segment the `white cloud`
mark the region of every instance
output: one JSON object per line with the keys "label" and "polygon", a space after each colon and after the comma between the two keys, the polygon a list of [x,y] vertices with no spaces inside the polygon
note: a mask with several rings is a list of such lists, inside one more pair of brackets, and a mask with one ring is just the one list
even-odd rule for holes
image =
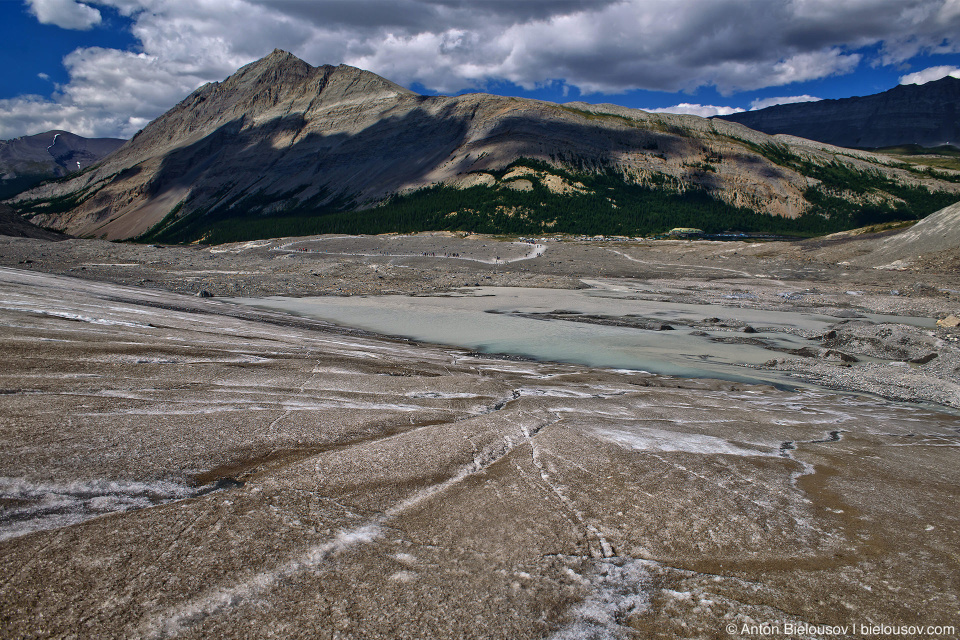
{"label": "white cloud", "polygon": [[72,0],[27,0],[27,4],[30,11],[40,23],[55,25],[65,29],[80,30],[88,30],[101,23],[102,17],[98,10],[83,3],[79,3]]}
{"label": "white cloud", "polygon": [[779,86],[837,75],[845,75],[854,71],[862,59],[862,55],[855,53],[845,53],[842,48],[837,47],[818,51],[798,53],[776,63],[772,68],[772,77],[768,77],[766,86]]}
{"label": "white cloud", "polygon": [[[403,85],[418,83],[440,92],[483,88],[507,80],[529,89],[558,83],[586,94],[616,94],[638,89],[674,91],[713,87],[724,95],[851,73],[865,61],[863,49],[877,46],[881,54],[866,61],[876,64],[900,64],[917,53],[960,52],[960,0],[551,0],[311,0],[90,0],[91,5],[113,8],[132,21],[131,31],[141,44],[137,50],[79,49],[64,59],[70,78],[52,97],[0,100],[0,135],[35,133],[59,112],[66,118],[81,116],[100,135],[130,135],[136,123],[159,115],[203,82],[221,80],[237,68],[280,47],[313,64],[346,62],[375,72]],[[69,0],[27,0],[39,20],[71,28],[90,28],[101,19],[97,8]],[[712,113],[710,104],[687,108]]]}
{"label": "white cloud", "polygon": [[[614,94],[636,89],[675,91],[712,85],[724,92],[775,86],[852,72],[861,61],[861,55],[816,39],[807,44],[800,42],[804,34],[783,34],[789,27],[789,16],[780,5],[762,12],[758,1],[715,0],[707,3],[699,0],[633,0],[511,25],[504,29],[485,29],[484,25],[407,33],[397,30],[367,42],[361,55],[347,55],[346,62],[381,73],[401,83],[417,81],[443,92],[476,87],[492,79],[507,80],[529,89],[560,79],[580,89],[583,94],[602,93]],[[772,15],[769,28],[762,28],[754,18]]]}
{"label": "white cloud", "polygon": [[662,108],[644,109],[646,111],[653,113],[689,114],[704,117],[708,117],[722,115],[729,115],[745,111],[743,108],[685,103],[681,103],[676,105]]}
{"label": "white cloud", "polygon": [[169,108],[207,80],[204,76],[174,69],[154,56],[101,48],[77,49],[65,57],[64,64],[71,78],[70,83],[60,86],[52,100],[33,95],[0,100],[0,139],[32,134],[56,128],[87,136],[101,137],[108,136],[130,137],[155,117]]}
{"label": "white cloud", "polygon": [[28,95],[10,99],[0,99],[0,140],[57,129],[67,130],[85,136],[94,136],[106,127],[110,129],[109,115],[93,111],[87,112],[77,106],[55,103],[35,95]]}
{"label": "white cloud", "polygon": [[803,95],[766,98],[753,100],[750,104],[750,110],[757,110],[776,105],[790,104],[806,102],[811,102],[820,101],[821,98],[805,94]]}
{"label": "white cloud", "polygon": [[960,67],[950,66],[934,66],[900,77],[899,82],[901,85],[912,84],[923,84],[949,76],[956,78],[960,78]]}

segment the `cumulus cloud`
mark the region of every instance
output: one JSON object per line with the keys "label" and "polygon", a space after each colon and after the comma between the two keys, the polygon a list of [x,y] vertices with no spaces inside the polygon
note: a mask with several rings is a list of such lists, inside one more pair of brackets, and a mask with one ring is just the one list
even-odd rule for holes
{"label": "cumulus cloud", "polygon": [[64,60],[71,79],[49,98],[24,97],[0,102],[0,136],[29,121],[29,114],[18,111],[23,105],[42,106],[28,131],[36,132],[59,109],[65,119],[81,113],[99,135],[130,135],[136,122],[157,116],[203,82],[221,80],[242,65],[281,47],[314,64],[343,62],[373,71],[401,84],[419,83],[440,93],[483,88],[504,80],[529,89],[561,83],[585,94],[616,94],[638,89],[677,91],[713,86],[724,95],[851,73],[861,64],[900,64],[921,52],[933,54],[960,51],[960,0],[552,0],[312,0],[90,0],[88,5],[69,0],[27,0],[37,19],[71,28],[89,28],[101,19],[96,7],[111,7],[130,19],[140,46],[136,52],[80,48]]}
{"label": "cumulus cloud", "polygon": [[60,86],[52,99],[32,95],[0,100],[0,139],[41,132],[55,128],[93,137],[111,136],[130,137],[149,122],[206,81],[204,76],[176,69],[151,55],[94,47],[75,50],[63,59],[71,80],[68,84]]}
{"label": "cumulus cloud", "polygon": [[86,136],[93,136],[105,128],[111,128],[111,122],[103,122],[103,117],[108,115],[95,112],[86,112],[80,107],[52,102],[40,96],[26,95],[11,99],[0,99],[0,138],[5,139],[57,129],[65,130]]}
{"label": "cumulus cloud", "polygon": [[934,66],[900,77],[899,83],[903,85],[910,84],[923,84],[949,76],[956,78],[960,78],[960,67],[950,66]]}
{"label": "cumulus cloud", "polygon": [[820,101],[821,98],[805,94],[804,95],[777,97],[766,98],[753,100],[750,105],[750,110],[757,110],[776,105],[790,104],[806,102],[811,102]]}
{"label": "cumulus cloud", "polygon": [[101,23],[102,17],[99,10],[88,5],[70,0],[27,0],[27,4],[30,11],[40,23],[55,25],[65,29],[80,30],[88,30]]}
{"label": "cumulus cloud", "polygon": [[[789,33],[791,15],[783,6],[755,0],[651,0],[610,4],[513,24],[506,28],[464,27],[458,23],[428,32],[390,31],[358,55],[348,51],[347,62],[385,74],[401,82],[417,80],[441,90],[471,89],[489,79],[506,79],[528,89],[559,79],[578,87],[582,93],[618,93],[638,89],[676,91],[711,85],[725,92],[781,85],[850,72],[860,63],[861,55],[830,44],[831,40]],[[759,24],[758,17],[770,23]]]}
{"label": "cumulus cloud", "polygon": [[720,106],[695,104],[687,103],[680,103],[680,104],[663,108],[643,109],[647,112],[654,113],[689,114],[704,117],[708,117],[722,115],[728,115],[743,112],[743,108]]}

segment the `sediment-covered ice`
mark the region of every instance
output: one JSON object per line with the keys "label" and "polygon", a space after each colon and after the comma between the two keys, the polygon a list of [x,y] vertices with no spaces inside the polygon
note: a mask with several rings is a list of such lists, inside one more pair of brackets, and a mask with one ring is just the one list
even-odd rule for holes
{"label": "sediment-covered ice", "polygon": [[708,435],[636,427],[628,430],[600,429],[595,432],[602,438],[635,450],[657,452],[682,452],[709,455],[722,454],[742,456],[776,455],[771,452],[758,449],[749,449],[738,446],[724,439]]}
{"label": "sediment-covered ice", "polygon": [[196,495],[199,489],[171,481],[139,482],[135,481],[102,479],[62,483],[36,483],[24,478],[0,477],[0,528],[0,540],[19,536],[36,531],[57,528],[74,524],[109,513],[126,511],[148,507]]}

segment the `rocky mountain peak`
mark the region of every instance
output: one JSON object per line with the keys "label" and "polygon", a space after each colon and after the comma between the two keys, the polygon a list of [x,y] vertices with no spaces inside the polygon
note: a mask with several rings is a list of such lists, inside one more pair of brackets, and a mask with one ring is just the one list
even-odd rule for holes
{"label": "rocky mountain peak", "polygon": [[293,60],[299,60],[296,56],[289,52],[276,47],[272,52],[260,60],[260,62],[276,61]]}
{"label": "rocky mountain peak", "polygon": [[276,48],[272,53],[241,68],[221,84],[233,87],[249,83],[258,84],[281,83],[301,80],[309,75],[315,69],[309,64],[290,53]]}
{"label": "rocky mountain peak", "polygon": [[346,100],[368,99],[380,96],[417,95],[412,92],[374,73],[344,64],[313,66],[292,54],[276,48],[272,53],[243,67],[219,85],[222,93],[230,93],[237,97],[245,93],[249,99],[255,99],[263,92],[280,100],[293,94],[311,98],[319,94],[321,102],[326,104]]}
{"label": "rocky mountain peak", "polygon": [[243,67],[221,82],[205,85],[186,98],[173,109],[156,120],[144,130],[144,134],[161,132],[164,139],[176,144],[178,140],[191,138],[196,130],[208,131],[239,120],[250,122],[317,111],[343,103],[355,103],[416,94],[376,74],[347,65],[323,65],[315,67],[286,51],[275,49],[272,53]]}

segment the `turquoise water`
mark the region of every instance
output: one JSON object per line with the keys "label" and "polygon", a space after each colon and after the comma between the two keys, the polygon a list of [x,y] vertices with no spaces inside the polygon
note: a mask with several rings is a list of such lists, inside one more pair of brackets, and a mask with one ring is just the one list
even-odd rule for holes
{"label": "turquoise water", "polygon": [[[798,382],[786,374],[750,368],[777,357],[794,357],[762,345],[718,343],[715,338],[761,340],[768,347],[787,349],[816,346],[820,343],[783,332],[792,328],[821,332],[839,319],[830,316],[793,312],[764,311],[732,307],[637,300],[606,290],[567,290],[481,287],[466,289],[451,295],[288,298],[282,297],[229,299],[234,302],[323,320],[380,334],[470,349],[482,353],[503,354],[598,367],[638,370],[681,377],[706,377],[742,381],[793,385]],[[663,322],[698,321],[708,317],[745,322],[757,329],[757,333],[745,334],[730,330],[705,331],[707,335],[693,335],[693,330],[676,324],[674,331],[656,331],[525,317],[517,314],[547,313],[559,310],[606,316],[635,316]]]}

